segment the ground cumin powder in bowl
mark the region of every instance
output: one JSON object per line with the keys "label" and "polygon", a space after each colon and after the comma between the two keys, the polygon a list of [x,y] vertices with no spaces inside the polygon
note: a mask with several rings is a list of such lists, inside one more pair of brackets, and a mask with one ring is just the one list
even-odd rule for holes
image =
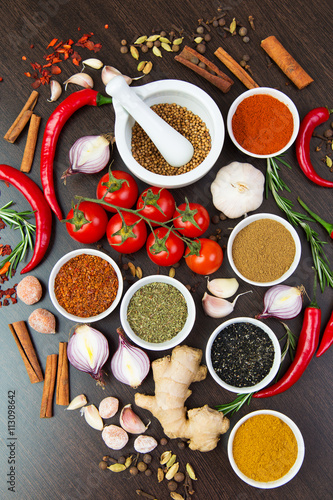
{"label": "ground cumin powder in bowl", "polygon": [[245,482],[252,486],[265,489],[274,488],[281,486],[291,480],[298,472],[303,462],[305,451],[303,438],[299,429],[291,419],[281,413],[271,410],[260,410],[251,413],[240,419],[231,431],[228,442],[228,455],[230,463],[235,473]]}
{"label": "ground cumin powder in bowl", "polygon": [[286,220],[278,216],[271,214],[255,214],[244,219],[234,228],[228,240],[227,251],[229,262],[235,273],[246,282],[258,286],[272,286],[280,283],[286,280],[296,269],[300,259],[301,253],[301,247],[300,240],[296,231]]}

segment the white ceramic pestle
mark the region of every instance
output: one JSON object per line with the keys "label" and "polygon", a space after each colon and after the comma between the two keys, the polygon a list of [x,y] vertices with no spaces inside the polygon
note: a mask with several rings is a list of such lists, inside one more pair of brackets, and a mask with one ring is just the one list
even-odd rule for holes
{"label": "white ceramic pestle", "polygon": [[115,97],[121,105],[136,121],[143,129],[151,139],[166,161],[173,167],[179,167],[186,164],[191,160],[194,151],[191,143],[183,136],[161,118],[146,104],[141,99],[128,85],[122,76],[114,76],[106,86],[106,93],[112,97]]}

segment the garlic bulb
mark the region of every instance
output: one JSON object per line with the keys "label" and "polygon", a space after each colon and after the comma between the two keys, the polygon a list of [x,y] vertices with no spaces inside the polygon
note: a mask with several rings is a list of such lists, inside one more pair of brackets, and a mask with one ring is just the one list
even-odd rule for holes
{"label": "garlic bulb", "polygon": [[222,212],[229,218],[237,218],[249,212],[257,209],[262,204],[265,178],[262,172],[251,165],[247,163],[232,162],[228,165],[220,169],[211,185],[211,191],[213,198],[213,203],[216,208]]}

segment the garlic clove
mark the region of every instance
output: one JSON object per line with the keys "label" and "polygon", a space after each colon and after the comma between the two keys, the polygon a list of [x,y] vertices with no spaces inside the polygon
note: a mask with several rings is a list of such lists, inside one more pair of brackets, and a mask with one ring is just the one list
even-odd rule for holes
{"label": "garlic clove", "polygon": [[122,410],[120,416],[120,424],[122,428],[126,431],[131,434],[142,434],[149,427],[150,421],[146,427],[142,421],[135,413],[132,409],[131,404],[127,404]]}
{"label": "garlic clove", "polygon": [[133,79],[131,77],[124,75],[118,70],[115,68],[111,66],[104,66],[104,67],[101,73],[101,78],[104,85],[107,85],[111,79],[117,76],[122,75],[128,85],[132,84]]}
{"label": "garlic clove", "polygon": [[83,87],[87,89],[89,88],[93,88],[94,84],[93,80],[90,75],[82,72],[81,73],[77,73],[73,75],[68,79],[64,82],[65,88],[66,91],[69,83],[75,84]]}
{"label": "garlic clove", "polygon": [[54,102],[59,98],[62,93],[62,88],[59,82],[55,80],[51,80],[50,83],[50,88],[51,94],[50,99],[46,100],[49,102]]}
{"label": "garlic clove", "polygon": [[202,299],[202,303],[205,314],[211,317],[216,318],[221,318],[231,314],[234,308],[232,304],[227,300],[210,295],[205,292],[205,293]]}
{"label": "garlic clove", "polygon": [[97,70],[102,68],[103,66],[103,62],[96,58],[90,58],[83,61],[82,60],[83,69],[84,71],[85,66],[87,66]]}
{"label": "garlic clove", "polygon": [[148,453],[155,449],[156,448],[158,444],[156,440],[152,436],[144,435],[140,435],[135,439],[134,444],[134,449],[139,453]]}
{"label": "garlic clove", "polygon": [[238,281],[234,278],[217,278],[210,281],[207,277],[207,289],[215,296],[221,298],[228,298],[234,295],[238,289],[239,285]]}
{"label": "garlic clove", "polygon": [[230,314],[234,309],[235,305],[237,301],[240,296],[248,293],[252,293],[252,290],[241,293],[241,294],[237,295],[232,303],[222,298],[215,297],[210,295],[205,292],[205,293],[202,299],[202,303],[205,313],[209,316],[215,318],[221,318],[226,316]]}
{"label": "garlic clove", "polygon": [[101,417],[95,405],[91,404],[91,405],[82,407],[81,409],[81,413],[85,418],[86,422],[93,428],[97,430],[103,430],[104,425]]}
{"label": "garlic clove", "polygon": [[85,405],[87,404],[87,399],[85,395],[83,394],[77,396],[72,400],[67,408],[64,409],[67,410],[73,410],[81,408]]}

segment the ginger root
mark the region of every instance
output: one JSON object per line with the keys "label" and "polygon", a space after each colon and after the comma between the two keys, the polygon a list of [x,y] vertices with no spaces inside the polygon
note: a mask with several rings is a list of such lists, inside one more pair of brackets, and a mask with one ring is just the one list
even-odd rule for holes
{"label": "ginger root", "polygon": [[201,381],[206,378],[207,367],[200,364],[202,356],[202,350],[183,345],[175,347],[170,355],[153,361],[152,367],[155,384],[155,396],[149,396],[138,393],[135,394],[135,402],[138,406],[148,410],[159,420],[166,435],[170,438],[187,438],[191,450],[209,451],[215,448],[219,440],[220,435],[228,431],[230,421],[220,412],[211,408],[207,405],[187,411],[184,402],[193,392],[188,388],[192,382]]}

